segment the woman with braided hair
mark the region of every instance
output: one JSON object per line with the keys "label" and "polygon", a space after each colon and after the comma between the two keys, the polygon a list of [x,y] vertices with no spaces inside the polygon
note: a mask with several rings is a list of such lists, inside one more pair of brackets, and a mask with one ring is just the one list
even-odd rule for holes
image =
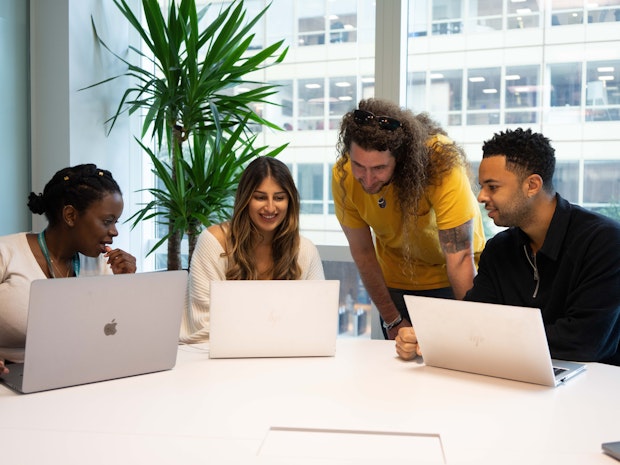
{"label": "woman with braided hair", "polygon": [[122,192],[109,171],[101,169],[93,164],[84,164],[59,170],[47,184],[41,194],[30,193],[27,205],[34,214],[45,214],[48,221],[47,227],[39,233],[19,233],[0,237],[0,375],[8,371],[3,360],[22,362],[25,339],[30,283],[34,280],[110,274],[136,273],[136,258],[121,249],[112,249],[110,245],[118,234],[116,224],[123,210]]}

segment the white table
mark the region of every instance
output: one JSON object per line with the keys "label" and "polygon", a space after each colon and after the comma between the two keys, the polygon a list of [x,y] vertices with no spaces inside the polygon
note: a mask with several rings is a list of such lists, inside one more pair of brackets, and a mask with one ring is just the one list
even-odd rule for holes
{"label": "white table", "polygon": [[10,464],[194,464],[245,463],[272,464],[419,463],[413,446],[410,462],[390,458],[391,450],[380,451],[385,460],[362,460],[352,452],[350,460],[320,457],[281,457],[257,454],[271,427],[306,428],[440,435],[447,464],[612,464],[618,463],[600,452],[601,442],[620,440],[620,367],[589,363],[587,371],[556,389],[529,384],[433,368],[414,362],[404,362],[396,358],[392,341],[340,339],[335,358],[210,360],[205,346],[180,346],[177,366],[170,371],[28,395],[18,395],[1,385],[0,390],[0,462]]}

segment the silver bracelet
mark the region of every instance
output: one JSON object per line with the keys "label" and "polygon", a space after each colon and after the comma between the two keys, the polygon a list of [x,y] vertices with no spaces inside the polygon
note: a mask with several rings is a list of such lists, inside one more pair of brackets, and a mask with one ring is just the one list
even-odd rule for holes
{"label": "silver bracelet", "polygon": [[390,323],[385,323],[387,322],[383,321],[382,325],[385,330],[388,331],[394,327],[398,325],[402,322],[402,315],[399,315],[395,320]]}

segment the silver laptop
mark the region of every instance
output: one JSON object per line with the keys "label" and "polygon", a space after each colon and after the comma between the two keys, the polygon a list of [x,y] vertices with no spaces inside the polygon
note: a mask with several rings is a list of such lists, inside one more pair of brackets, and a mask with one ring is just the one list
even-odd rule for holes
{"label": "silver laptop", "polygon": [[171,369],[176,363],[181,316],[184,306],[187,282],[187,271],[173,271],[58,279],[35,280],[31,283],[24,363],[8,365],[10,373],[1,380],[8,386],[21,393],[29,393]]}
{"label": "silver laptop", "polygon": [[521,307],[415,296],[405,296],[405,301],[426,365],[550,386],[557,386],[586,369],[584,364],[551,359],[541,314],[538,308]]}
{"label": "silver laptop", "polygon": [[338,326],[339,280],[236,280],[234,281],[211,281],[211,290],[209,352],[210,358],[276,357],[329,356],[335,355]]}

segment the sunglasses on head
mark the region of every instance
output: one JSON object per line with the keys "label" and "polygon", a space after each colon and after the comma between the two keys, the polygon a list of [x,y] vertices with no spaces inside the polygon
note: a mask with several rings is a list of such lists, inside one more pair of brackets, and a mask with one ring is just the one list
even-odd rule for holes
{"label": "sunglasses on head", "polygon": [[402,124],[399,120],[386,116],[377,116],[370,112],[364,110],[356,109],[354,112],[354,121],[359,124],[366,125],[372,124],[373,121],[375,121],[381,129],[393,131],[402,126]]}

